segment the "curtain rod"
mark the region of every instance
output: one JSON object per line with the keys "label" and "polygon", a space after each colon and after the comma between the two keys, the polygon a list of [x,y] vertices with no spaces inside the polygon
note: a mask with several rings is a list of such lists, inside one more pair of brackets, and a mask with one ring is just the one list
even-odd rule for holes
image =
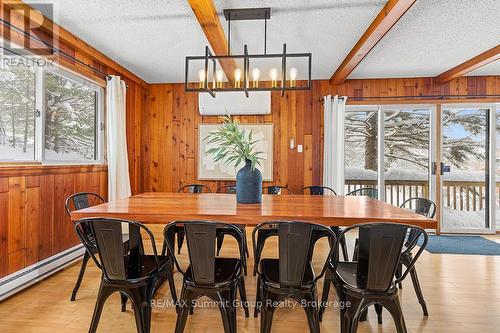
{"label": "curtain rod", "polygon": [[[461,98],[468,99],[493,98],[500,98],[500,94],[486,94],[482,95],[432,95],[410,96],[381,96],[353,97],[347,96],[348,100],[357,101],[371,100],[402,99],[415,99],[417,100],[422,99],[426,99],[441,100]],[[319,99],[321,103],[325,102],[323,97]],[[340,99],[344,97],[339,97]]]}
{"label": "curtain rod", "polygon": [[[108,74],[98,70],[86,63],[59,49],[42,40],[42,39],[35,35],[33,35],[15,26],[9,22],[3,19],[0,19],[0,22],[10,28],[25,35],[25,36],[35,40],[41,43],[50,48],[52,52],[56,52],[71,60],[72,60],[89,69],[93,72],[103,77],[103,78],[107,78]],[[6,48],[2,47],[4,50]],[[11,52],[15,54],[15,52]]]}

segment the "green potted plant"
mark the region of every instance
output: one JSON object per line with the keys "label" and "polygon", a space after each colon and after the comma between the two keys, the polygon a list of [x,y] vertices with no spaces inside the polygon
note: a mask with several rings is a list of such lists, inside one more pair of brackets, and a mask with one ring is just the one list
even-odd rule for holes
{"label": "green potted plant", "polygon": [[260,203],[262,199],[262,174],[255,166],[261,165],[262,157],[258,156],[263,152],[256,151],[255,147],[259,140],[252,139],[252,131],[246,132],[240,128],[238,122],[234,120],[231,116],[222,116],[222,123],[216,131],[212,132],[204,139],[209,144],[215,144],[218,146],[210,149],[206,152],[214,157],[214,162],[222,162],[226,164],[232,164],[236,169],[240,164],[245,163],[243,167],[237,172],[236,181],[236,194],[238,203]]}

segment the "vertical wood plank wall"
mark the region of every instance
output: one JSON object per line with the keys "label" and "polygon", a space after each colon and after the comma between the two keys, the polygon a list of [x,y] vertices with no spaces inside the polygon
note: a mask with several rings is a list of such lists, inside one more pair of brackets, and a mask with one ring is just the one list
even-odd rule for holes
{"label": "vertical wood plank wall", "polygon": [[[77,191],[93,191],[107,196],[107,169],[105,165],[97,166],[50,167],[44,166],[8,166],[0,165],[0,277],[14,272],[69,248],[78,243],[72,224],[65,215],[64,202],[67,196]],[[50,57],[65,68],[93,80],[103,87],[106,83],[104,76],[95,72],[119,76],[128,84],[126,104],[128,156],[132,193],[142,193],[142,156],[141,141],[142,117],[145,112],[149,84],[72,34],[54,24],[25,24],[36,17],[28,17],[29,6],[21,2],[0,2],[0,18],[23,30],[32,28],[28,33],[36,35],[50,43],[57,38],[57,47],[78,60],[68,58],[56,53]],[[11,40],[19,45],[28,45],[25,35],[0,24],[0,36]],[[12,7],[19,10],[11,11]]]}
{"label": "vertical wood plank wall", "polygon": [[[272,115],[237,117],[243,123],[274,123],[274,147],[273,184],[288,186],[295,193],[299,193],[303,186],[322,183],[323,120],[322,106],[319,99],[328,94],[349,95],[348,104],[421,103],[441,104],[447,102],[439,100],[438,95],[455,95],[453,102],[473,103],[486,101],[491,102],[493,98],[467,99],[461,96],[478,96],[500,94],[500,76],[482,77],[463,77],[441,85],[432,78],[348,80],[341,86],[334,88],[325,80],[314,80],[312,90],[289,92],[282,98],[279,93],[273,93],[271,101],[272,107]],[[231,182],[211,181],[197,181],[197,170],[198,128],[200,123],[211,123],[219,121],[217,117],[200,116],[198,112],[198,97],[196,93],[185,93],[183,84],[167,84],[150,84],[148,106],[143,118],[143,153],[143,176],[142,184],[144,191],[175,191],[182,185],[193,183],[207,184],[214,192],[218,187]],[[303,154],[289,148],[289,143],[292,138],[304,147]],[[383,99],[368,99],[370,97],[387,97],[395,95],[399,98]],[[421,100],[413,98],[420,96],[436,96],[435,98]],[[367,99],[361,101],[354,101],[354,97]],[[495,101],[500,102],[498,96]]]}
{"label": "vertical wood plank wall", "polygon": [[[143,118],[143,191],[176,191],[182,185],[196,182],[206,184],[214,191],[219,187],[231,182],[217,181],[197,181],[198,135],[199,124],[218,122],[218,117],[210,116],[200,116],[198,110],[198,95],[194,93],[185,93],[183,84],[151,84],[149,92],[149,101],[147,110]],[[327,81],[314,81],[312,90],[289,92],[282,98],[279,92],[273,93],[271,98],[272,110],[271,115],[237,117],[241,123],[270,123],[274,124],[273,175],[273,184],[287,186],[294,192],[298,193],[303,186],[320,182],[321,160],[320,156],[322,119],[322,109],[319,98],[326,93]],[[304,146],[304,151],[300,153],[289,148],[289,142],[293,137],[295,144]]]}
{"label": "vertical wood plank wall", "polygon": [[0,168],[0,277],[4,276],[19,270],[67,249],[79,243],[78,239],[73,229],[73,224],[65,214],[64,203],[67,196],[78,191],[86,191],[100,193],[103,197],[107,197],[107,171],[105,166],[65,167],[46,167],[42,170],[38,165],[33,167]]}

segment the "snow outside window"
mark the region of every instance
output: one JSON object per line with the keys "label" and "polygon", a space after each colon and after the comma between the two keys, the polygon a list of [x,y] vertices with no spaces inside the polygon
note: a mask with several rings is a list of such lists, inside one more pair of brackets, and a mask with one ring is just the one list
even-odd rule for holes
{"label": "snow outside window", "polygon": [[102,163],[103,159],[102,107],[103,89],[97,85],[79,76],[57,67],[41,68],[30,67],[26,62],[2,62],[0,69],[0,162],[36,162],[64,164],[77,164]]}

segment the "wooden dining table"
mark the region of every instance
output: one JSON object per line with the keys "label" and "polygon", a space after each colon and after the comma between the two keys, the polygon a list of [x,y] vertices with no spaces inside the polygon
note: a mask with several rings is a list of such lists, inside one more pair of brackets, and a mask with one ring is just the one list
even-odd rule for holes
{"label": "wooden dining table", "polygon": [[409,210],[397,207],[382,201],[363,196],[322,196],[300,195],[263,195],[261,204],[240,204],[236,202],[236,195],[207,193],[201,194],[148,192],[84,209],[74,211],[70,214],[73,220],[92,217],[107,217],[138,221],[147,224],[166,224],[172,221],[199,220],[209,220],[227,222],[237,224],[256,225],[264,221],[285,220],[291,220],[311,222],[331,226],[348,226],[361,223],[374,222],[389,222],[409,224],[429,229],[437,229],[437,221],[418,214]]}

